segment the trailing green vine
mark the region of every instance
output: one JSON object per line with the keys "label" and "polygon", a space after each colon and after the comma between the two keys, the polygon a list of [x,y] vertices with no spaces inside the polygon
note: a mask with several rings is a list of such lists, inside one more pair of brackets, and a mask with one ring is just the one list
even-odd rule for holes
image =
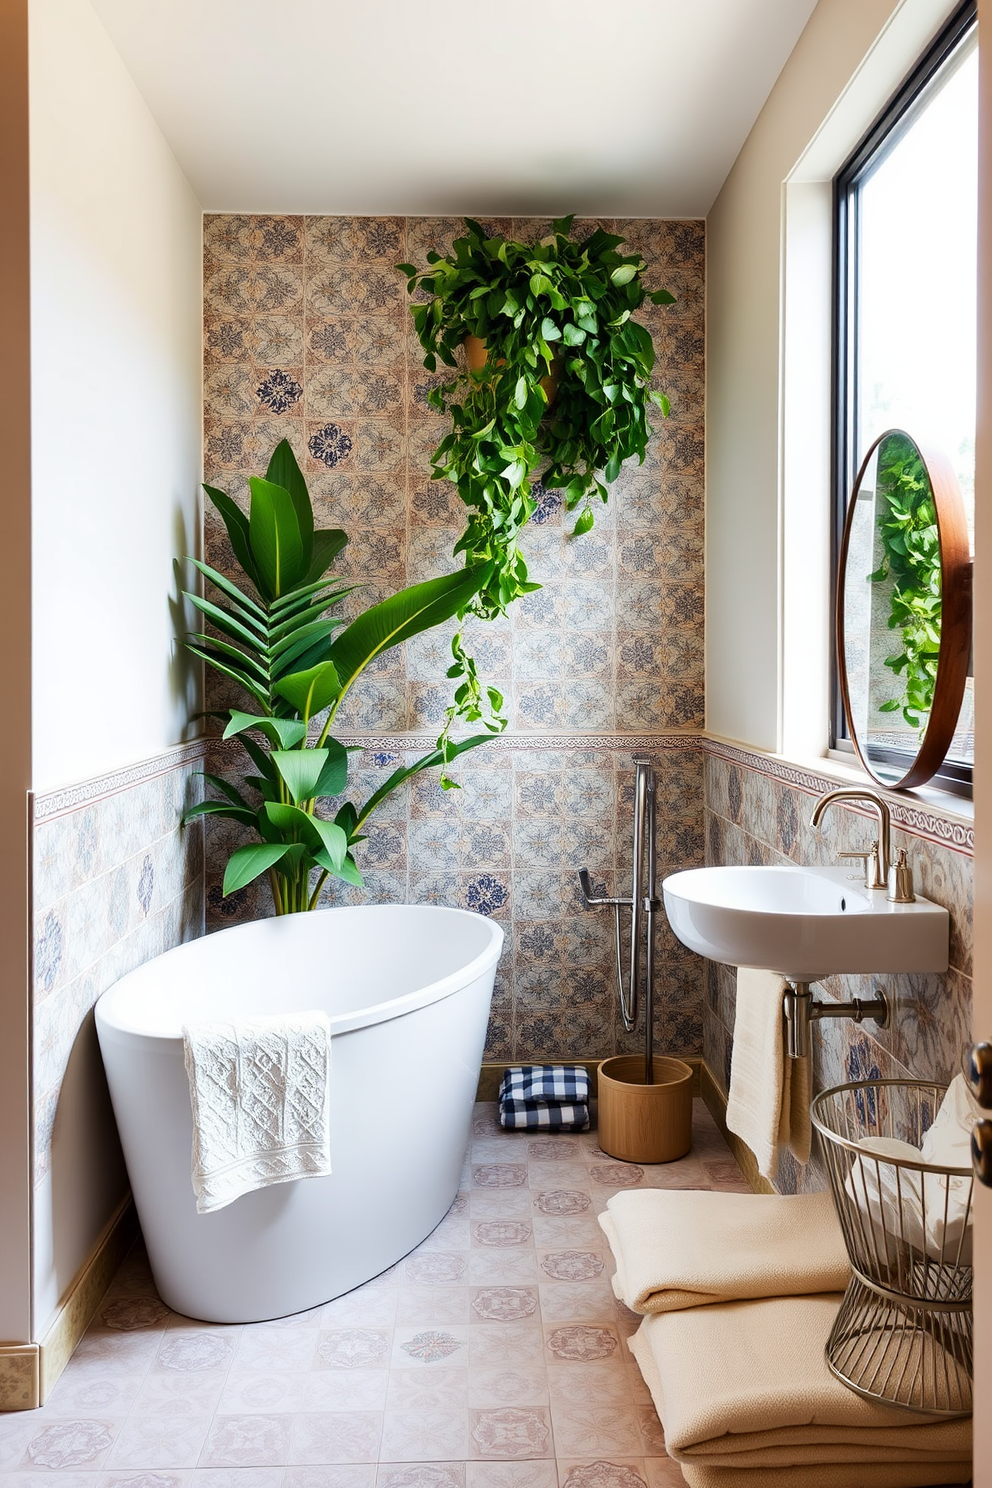
{"label": "trailing green vine", "polygon": [[869,577],[872,583],[891,581],[891,609],[887,626],[900,634],[901,649],[886,657],[884,664],[902,680],[902,693],[879,704],[880,713],[900,712],[911,728],[924,728],[933,702],[939,650],[942,600],[940,543],[935,503],[927,471],[913,441],[897,430],[887,435],[879,444],[876,489],[876,529],[883,551],[883,561]]}
{"label": "trailing green vine", "polygon": [[[616,251],[624,239],[598,229],[580,242],[571,237],[572,216],[556,220],[550,238],[536,245],[487,236],[480,224],[466,217],[467,235],[456,240],[449,256],[428,253],[426,270],[402,263],[410,292],[427,295],[411,309],[427,369],[435,373],[439,362],[455,370],[459,347],[470,334],[485,343],[488,358],[480,371],[463,371],[429,392],[429,405],[451,417],[452,427],[432,454],[433,478],[453,480],[469,514],[456,548],[469,566],[492,564],[491,577],[469,605],[469,611],[487,620],[502,614],[515,598],[540,586],[531,582],[517,539],[535,509],[530,484],[539,468],[544,486],[564,489],[566,509],[578,512],[573,531],[578,536],[594,526],[593,500],[604,500],[624,461],[634,455],[642,463],[651,431],[647,416],[648,401],[668,416],[668,398],[647,388],[655,360],[650,333],[632,317],[646,298],[659,305],[674,302],[667,290],[648,291],[642,282],[643,258]],[[548,376],[557,379],[557,394],[550,402]]]}

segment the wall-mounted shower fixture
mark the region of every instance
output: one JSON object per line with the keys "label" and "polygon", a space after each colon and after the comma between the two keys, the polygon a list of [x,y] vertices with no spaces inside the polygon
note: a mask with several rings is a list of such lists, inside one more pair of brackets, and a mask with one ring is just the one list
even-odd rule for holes
{"label": "wall-mounted shower fixture", "polygon": [[[655,947],[655,917],[662,908],[656,885],[657,857],[656,793],[654,769],[646,756],[634,756],[635,774],[633,813],[633,855],[632,889],[631,898],[595,897],[588,869],[584,867],[579,870],[579,879],[586,909],[610,908],[614,910],[617,990],[624,1029],[630,1033],[636,1026],[639,1004],[642,925],[645,933],[644,1006],[646,1019],[644,1084],[654,1083],[653,1038],[653,1006]],[[625,907],[630,910],[628,974],[625,982],[623,963],[621,912]]]}

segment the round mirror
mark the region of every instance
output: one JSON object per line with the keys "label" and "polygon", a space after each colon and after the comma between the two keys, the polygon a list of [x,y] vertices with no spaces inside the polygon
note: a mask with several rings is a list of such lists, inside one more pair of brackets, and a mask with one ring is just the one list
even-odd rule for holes
{"label": "round mirror", "polygon": [[966,516],[961,492],[949,462],[938,452],[921,447],[903,430],[888,430],[871,445],[858,474],[846,519],[838,575],[837,618],[838,663],[844,706],[853,745],[867,772],[882,785],[904,788],[924,783],[939,769],[955,734],[963,699],[971,649],[971,567]]}

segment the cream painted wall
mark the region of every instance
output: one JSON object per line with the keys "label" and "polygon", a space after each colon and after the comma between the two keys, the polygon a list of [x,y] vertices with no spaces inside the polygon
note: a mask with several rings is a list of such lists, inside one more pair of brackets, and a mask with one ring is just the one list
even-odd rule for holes
{"label": "cream painted wall", "polygon": [[0,589],[0,630],[12,639],[5,668],[4,697],[8,725],[0,735],[0,845],[4,866],[4,891],[0,898],[0,1261],[0,1344],[30,1342],[30,1221],[31,1215],[29,1045],[29,902],[27,793],[30,785],[31,694],[31,647],[24,620],[30,606],[30,498],[31,494],[29,405],[30,329],[28,312],[29,252],[27,0],[10,0],[0,8],[0,176],[4,184],[4,230],[0,237],[0,320],[4,328],[4,353],[0,369],[0,446],[4,451],[4,582]]}
{"label": "cream painted wall", "polygon": [[[976,748],[975,773],[976,845],[974,891],[974,960],[973,1035],[976,1040],[992,1040],[992,643],[992,582],[989,577],[989,545],[992,541],[992,50],[984,40],[992,34],[992,0],[979,0],[980,70],[980,149],[978,397],[978,423],[976,445],[976,565],[975,582]],[[976,1223],[975,1314],[976,1343],[975,1399],[984,1403],[992,1399],[992,1190],[978,1189]],[[980,1408],[975,1417],[974,1488],[992,1488],[992,1413]]]}
{"label": "cream painted wall", "polygon": [[176,558],[197,543],[200,458],[201,209],[88,0],[32,0],[30,11],[34,593],[34,786],[45,791],[149,756],[183,738],[194,692],[189,668],[176,654]]}
{"label": "cream painted wall", "polygon": [[[87,0],[30,0],[31,257],[33,548],[33,782],[36,792],[74,783],[156,754],[183,738],[196,702],[196,676],[177,652],[175,633],[187,624],[178,603],[177,558],[198,550],[201,452],[201,209]],[[38,1339],[127,1187],[93,1033],[89,1020],[78,1033],[56,1112],[50,1169],[33,1194],[33,1337]],[[85,930],[70,926],[67,956],[85,956]]]}
{"label": "cream painted wall", "polygon": [[[807,297],[828,291],[829,217],[818,210],[814,192],[804,200],[793,188],[828,182],[933,34],[957,5],[950,0],[820,0],[744,146],[708,218],[707,231],[707,727],[714,733],[764,749],[818,752],[827,744],[828,704],[825,689],[820,717],[804,702],[796,728],[790,732],[785,699],[799,697],[804,664],[826,673],[828,474],[825,465],[829,419],[826,347],[802,361],[813,309]],[[783,249],[789,235],[792,282],[800,284],[799,316],[784,314],[788,284]],[[796,578],[796,548],[805,550],[815,582],[786,586],[785,572]],[[810,448],[822,468],[822,479],[810,481]],[[780,351],[792,340],[799,353],[785,364]],[[814,331],[822,342],[825,316]]]}

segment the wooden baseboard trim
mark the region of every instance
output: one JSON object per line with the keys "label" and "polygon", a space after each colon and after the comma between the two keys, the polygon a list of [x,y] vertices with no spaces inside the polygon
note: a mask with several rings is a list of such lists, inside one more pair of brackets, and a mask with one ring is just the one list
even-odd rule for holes
{"label": "wooden baseboard trim", "polygon": [[52,1322],[40,1344],[33,1346],[39,1353],[37,1396],[34,1405],[44,1404],[80,1340],[138,1234],[137,1216],[132,1199],[129,1195],[121,1204],[106,1226],[99,1240],[67,1291]]}
{"label": "wooden baseboard trim", "polygon": [[[476,1097],[477,1101],[492,1102],[497,1100],[500,1084],[505,1070],[509,1064],[517,1062],[504,1060],[497,1062],[484,1062],[481,1067]],[[560,1061],[581,1066],[587,1070],[590,1080],[590,1096],[596,1098],[598,1091],[598,1070],[602,1059],[571,1058]],[[697,1056],[678,1056],[694,1070],[693,1097],[701,1095],[700,1082],[700,1069],[702,1062]]]}
{"label": "wooden baseboard trim", "polygon": [[34,1409],[40,1404],[40,1348],[38,1344],[0,1344],[0,1413]]}
{"label": "wooden baseboard trim", "polygon": [[744,1177],[755,1193],[776,1194],[773,1185],[759,1172],[755,1158],[748,1146],[734,1133],[727,1128],[726,1121],[727,1099],[711,1070],[704,1060],[699,1060],[700,1070],[701,1096],[735,1158]]}

